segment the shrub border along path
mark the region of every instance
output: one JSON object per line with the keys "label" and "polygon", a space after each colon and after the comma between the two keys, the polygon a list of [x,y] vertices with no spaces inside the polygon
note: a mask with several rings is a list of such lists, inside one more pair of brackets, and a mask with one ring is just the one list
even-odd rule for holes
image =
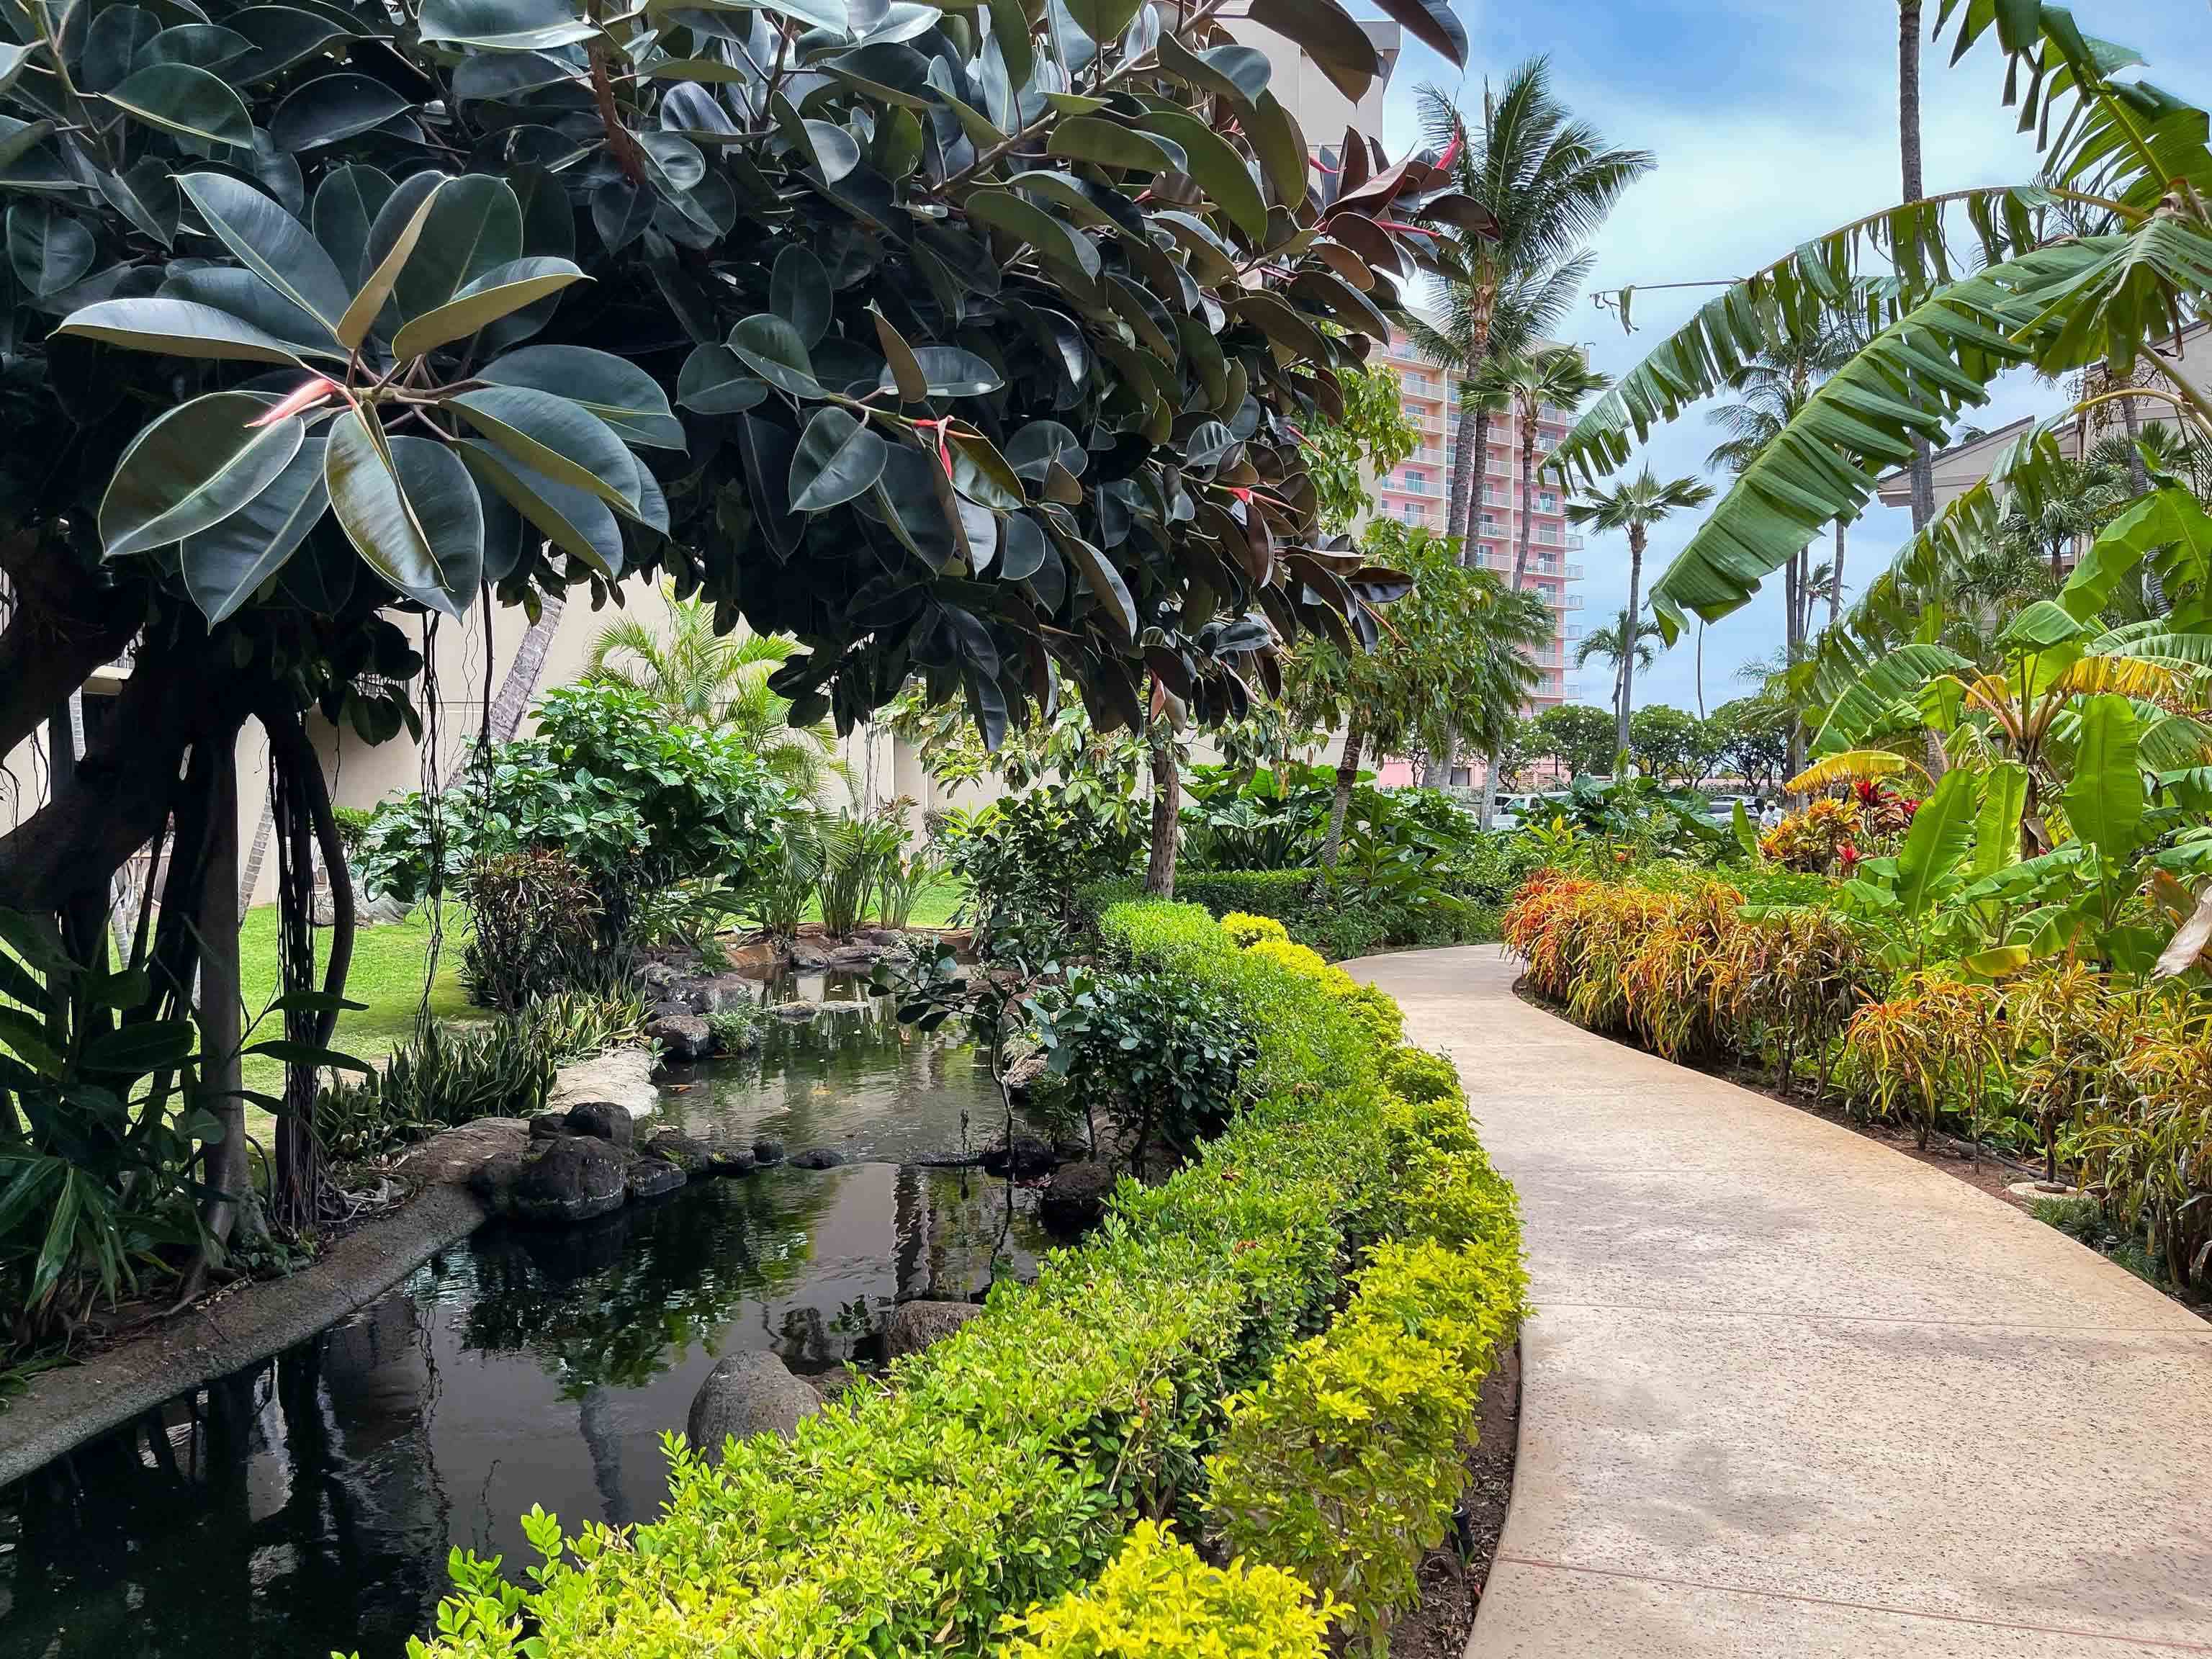
{"label": "shrub border along path", "polygon": [[1470,1649],[1471,1658],[1668,1659],[1688,1654],[1865,1659],[2144,1659],[2212,1649],[2212,1326],[2066,1237],[1944,1173],[1758,1094],[1578,1030],[1514,996],[1517,967],[1495,948],[1468,946],[1348,964],[1403,1007],[1409,1040],[1455,1056],[1485,1143],[1522,1194],[1535,1315],[1522,1333],[1522,1416],[1515,1495]]}

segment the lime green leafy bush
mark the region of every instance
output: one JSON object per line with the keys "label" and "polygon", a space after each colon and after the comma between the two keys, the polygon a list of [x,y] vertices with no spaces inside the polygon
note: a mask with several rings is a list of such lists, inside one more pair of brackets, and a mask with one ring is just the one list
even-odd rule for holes
{"label": "lime green leafy bush", "polygon": [[[565,1540],[551,1516],[530,1523],[542,1560],[522,1587],[503,1582],[495,1564],[460,1558],[434,1642],[416,1650],[459,1659],[562,1659],[608,1654],[773,1656],[981,1651],[1009,1636],[1053,1653],[1179,1653],[1175,1632],[1204,1626],[1209,1608],[1249,1625],[1253,1655],[1316,1651],[1272,1565],[1314,1580],[1304,1540],[1291,1559],[1255,1550],[1249,1572],[1200,1571],[1159,1536],[1123,1540],[1141,1521],[1205,1524],[1209,1456],[1221,1443],[1229,1401],[1276,1386],[1284,1356],[1326,1328],[1356,1265],[1370,1258],[1354,1303],[1382,1310],[1388,1297],[1448,1296],[1424,1331],[1486,1330],[1518,1310],[1520,1281],[1510,1190],[1488,1171],[1456,1099],[1411,1107],[1386,1093],[1374,994],[1283,943],[1244,951],[1196,906],[1139,902],[1113,905],[1098,922],[1105,951],[1132,970],[1202,987],[1235,1009],[1253,1036],[1248,1107],[1190,1164],[1158,1187],[1125,1186],[1088,1243],[1048,1257],[1034,1285],[1000,1285],[982,1318],[809,1419],[789,1443],[770,1437],[694,1450],[671,1436],[672,1495],[659,1519],[627,1532],[594,1526]],[[1360,1523],[1406,1541],[1438,1539],[1427,1471],[1414,1487],[1377,1483],[1376,1501],[1413,1507]],[[1395,1393],[1429,1422],[1457,1423],[1457,1391],[1480,1383],[1470,1377],[1412,1379]],[[1431,1258],[1480,1236],[1464,1271]],[[1408,1226],[1420,1228],[1411,1255],[1384,1246]],[[1380,1607],[1395,1580],[1356,1587]],[[1364,1339],[1340,1364],[1362,1375]],[[1453,1352],[1487,1363],[1469,1335]]]}
{"label": "lime green leafy bush", "polygon": [[1275,918],[1232,911],[1219,917],[1220,925],[1238,946],[1249,946],[1267,939],[1287,939],[1289,936],[1282,923]]}
{"label": "lime green leafy bush", "polygon": [[1017,1638],[1000,1650],[1006,1659],[1188,1659],[1199,1654],[1215,1659],[1322,1659],[1331,1608],[1316,1601],[1299,1579],[1273,1567],[1232,1562],[1225,1570],[1210,1565],[1164,1526],[1141,1522],[1096,1584],[1011,1622]]}

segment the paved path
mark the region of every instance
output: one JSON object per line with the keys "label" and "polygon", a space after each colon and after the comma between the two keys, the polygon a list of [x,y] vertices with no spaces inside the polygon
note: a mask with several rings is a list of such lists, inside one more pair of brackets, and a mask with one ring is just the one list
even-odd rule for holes
{"label": "paved path", "polygon": [[1376,957],[1352,969],[1400,999],[1413,1038],[1457,1059],[1489,1148],[1522,1194],[1537,1314],[1524,1333],[1524,1396],[1516,1492],[1470,1650],[1471,1659],[2147,1659],[2212,1652],[2212,1327],[2063,1236],[1950,1176],[1771,1100],[1583,1032],[1516,1000],[1514,966],[1486,946]]}

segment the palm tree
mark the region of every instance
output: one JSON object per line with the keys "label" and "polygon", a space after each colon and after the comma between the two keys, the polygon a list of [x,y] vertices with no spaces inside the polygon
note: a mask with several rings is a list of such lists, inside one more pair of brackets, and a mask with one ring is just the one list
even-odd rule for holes
{"label": "palm tree", "polygon": [[[1575,660],[1577,669],[1586,667],[1594,658],[1606,660],[1613,666],[1613,708],[1618,722],[1622,708],[1624,671],[1627,659],[1632,654],[1639,665],[1648,669],[1656,659],[1652,641],[1662,636],[1657,623],[1647,616],[1638,616],[1632,627],[1629,611],[1624,607],[1614,623],[1600,627],[1588,633],[1576,648]],[[1632,650],[1627,642],[1632,636],[1634,642]]]}
{"label": "palm tree", "polygon": [[[1678,511],[1695,508],[1711,498],[1711,487],[1687,476],[1661,481],[1647,465],[1638,477],[1608,489],[1595,488],[1567,507],[1570,521],[1603,532],[1620,531],[1627,533],[1631,559],[1630,583],[1626,615],[1641,617],[1641,570],[1650,527]],[[1636,652],[1629,651],[1621,657],[1620,695],[1617,710],[1617,750],[1627,749]]]}
{"label": "palm tree", "polygon": [[[1920,121],[1919,33],[1922,19],[1922,0],[1899,0],[1899,149],[1903,201],[1917,202],[1924,197]],[[1916,533],[1923,527],[1935,511],[1930,445],[1925,434],[1915,430],[1911,439],[1911,520]]]}
{"label": "palm tree", "polygon": [[1517,416],[1520,440],[1518,477],[1521,505],[1515,560],[1510,586],[1517,591],[1522,585],[1530,550],[1537,422],[1540,410],[1548,405],[1570,412],[1607,384],[1606,377],[1591,370],[1580,352],[1570,348],[1554,347],[1502,357],[1494,355],[1474,380],[1474,396],[1511,404]]}
{"label": "palm tree", "polygon": [[[1802,346],[1783,344],[1770,347],[1730,377],[1728,383],[1739,398],[1711,411],[1707,420],[1729,435],[1709,453],[1706,465],[1741,475],[1802,410],[1814,387],[1849,362],[1863,343],[1858,331],[1839,323]],[[1808,635],[1812,597],[1820,587],[1808,568],[1810,544],[1785,568],[1786,638],[1793,658],[1801,653]],[[1833,526],[1834,551],[1826,586],[1831,627],[1840,620],[1846,529],[1840,516]]]}
{"label": "palm tree", "polygon": [[[1446,158],[1451,188],[1474,199],[1496,223],[1490,236],[1440,231],[1440,262],[1446,274],[1443,327],[1407,318],[1408,333],[1420,349],[1464,384],[1493,356],[1522,352],[1565,315],[1581,289],[1591,258],[1584,246],[1626,186],[1654,165],[1646,151],[1610,149],[1592,125],[1572,119],[1551,91],[1547,59],[1539,57],[1516,67],[1496,92],[1486,88],[1480,129],[1471,131],[1449,92],[1426,86],[1418,94],[1425,138]],[[1462,399],[1457,415],[1446,532],[1465,538],[1473,521],[1475,480],[1487,444],[1488,410]]]}
{"label": "palm tree", "polygon": [[849,769],[836,756],[837,733],[827,721],[794,728],[788,720],[792,704],[769,687],[769,675],[797,650],[796,642],[782,635],[718,634],[712,608],[697,600],[677,600],[670,593],[665,632],[627,614],[600,631],[592,643],[585,674],[588,679],[625,686],[648,695],[672,720],[733,734],[760,758],[770,772],[804,801],[818,799],[832,775],[851,786]]}

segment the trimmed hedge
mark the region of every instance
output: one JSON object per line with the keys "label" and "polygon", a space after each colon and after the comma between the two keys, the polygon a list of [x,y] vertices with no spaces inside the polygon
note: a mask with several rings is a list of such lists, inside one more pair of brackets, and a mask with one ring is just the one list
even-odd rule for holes
{"label": "trimmed hedge", "polygon": [[[1288,1406],[1316,1355],[1352,1374],[1370,1365],[1372,1342],[1358,1315],[1403,1277],[1389,1239],[1464,1260],[1431,1287],[1455,1298],[1400,1346],[1429,1355],[1428,1334],[1470,1324],[1455,1310],[1474,1295],[1501,1326],[1518,1316],[1522,1287],[1511,1191],[1488,1170],[1456,1102],[1414,1107],[1385,1092],[1395,1005],[1316,962],[1241,948],[1194,905],[1115,904],[1099,919],[1106,949],[1139,971],[1200,980],[1237,1003],[1256,1035],[1253,1104],[1189,1166],[1155,1188],[1123,1188],[1108,1219],[1083,1247],[1049,1256],[1033,1286],[1000,1285],[982,1318],[894,1369],[886,1387],[855,1389],[803,1425],[794,1438],[729,1443],[714,1461],[670,1437],[672,1496],[659,1520],[625,1532],[595,1525],[565,1540],[552,1517],[532,1516],[528,1530],[544,1560],[524,1589],[500,1579],[497,1565],[461,1557],[428,1654],[557,1659],[605,1655],[813,1656],[980,1650],[1013,1633],[1051,1654],[1167,1652],[1170,1647],[1101,1644],[1106,1625],[1169,1632],[1188,1626],[1190,1598],[1252,1601],[1255,1655],[1314,1652],[1260,1573],[1211,1577],[1160,1537],[1125,1538],[1142,1518],[1178,1518],[1194,1536],[1211,1516],[1253,1534],[1252,1559],[1318,1586],[1341,1581],[1363,1628],[1389,1613],[1419,1552],[1436,1541],[1430,1464],[1341,1476],[1334,1490],[1361,1488],[1402,1547],[1389,1563],[1348,1571],[1316,1534],[1255,1528],[1244,1498],[1209,1494],[1208,1457],[1229,1433],[1271,1456],[1342,1461],[1340,1426]],[[1457,1399],[1479,1385],[1487,1352],[1455,1337],[1463,1376],[1424,1375],[1404,1401],[1426,1437],[1443,1425],[1450,1456],[1465,1443]],[[1314,1343],[1362,1260],[1352,1315]]]}
{"label": "trimmed hedge", "polygon": [[[1332,961],[1351,959],[1389,947],[1494,941],[1498,938],[1497,906],[1486,897],[1475,899],[1457,915],[1447,915],[1434,907],[1409,905],[1346,884],[1314,896],[1314,869],[1177,872],[1176,899],[1203,907],[1217,918],[1236,914],[1274,920],[1285,928],[1290,937]],[[1135,897],[1138,884],[1123,880],[1091,884],[1079,894],[1077,908],[1096,914],[1116,902]]]}

